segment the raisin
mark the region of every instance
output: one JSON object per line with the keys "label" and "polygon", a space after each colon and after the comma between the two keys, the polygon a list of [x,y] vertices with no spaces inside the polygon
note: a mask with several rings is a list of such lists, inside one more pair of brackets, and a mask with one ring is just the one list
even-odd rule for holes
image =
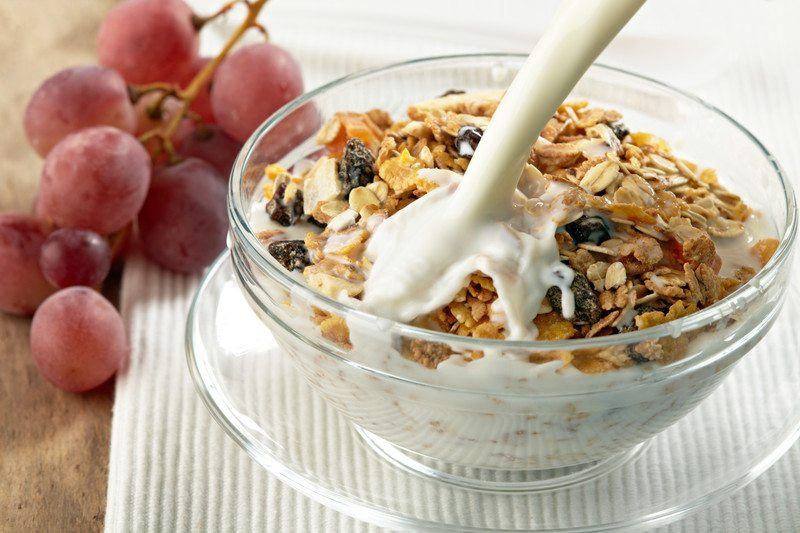
{"label": "raisin", "polygon": [[374,166],[375,161],[373,156],[362,140],[355,138],[351,138],[346,142],[345,149],[339,167],[339,178],[342,183],[345,199],[349,195],[350,191],[355,188],[361,186],[365,186],[374,180],[375,172]]}
{"label": "raisin", "polygon": [[307,248],[302,240],[285,240],[271,242],[268,246],[268,252],[285,268],[290,271],[297,269],[301,270],[310,264],[310,259]]}
{"label": "raisin", "polygon": [[[600,305],[599,298],[593,289],[591,284],[585,275],[575,271],[575,275],[571,287],[575,303],[575,312],[572,321],[579,324],[583,323],[590,324],[594,324],[600,319],[602,312]],[[553,286],[548,289],[546,295],[553,310],[561,314],[562,312],[561,299],[561,292],[560,288]]]}
{"label": "raisin", "polygon": [[609,126],[612,130],[616,137],[621,141],[630,133],[629,129],[626,126],[622,121],[609,122]]}
{"label": "raisin", "polygon": [[483,134],[483,130],[474,126],[462,126],[458,131],[456,138],[454,140],[454,145],[459,156],[471,158],[478,146]]}
{"label": "raisin", "polygon": [[611,238],[609,229],[605,222],[601,217],[595,216],[585,216],[565,225],[565,229],[576,244],[584,243],[588,242],[597,245]]}
{"label": "raisin", "polygon": [[445,97],[451,95],[465,94],[465,90],[455,89],[449,89],[440,95],[439,97]]}
{"label": "raisin", "polygon": [[286,201],[285,194],[288,182],[288,179],[279,177],[276,181],[273,195],[266,205],[266,211],[269,215],[271,219],[283,226],[292,226],[303,214],[303,198],[302,191],[297,190],[291,201]]}
{"label": "raisin", "polygon": [[643,314],[649,312],[666,312],[669,306],[665,302],[657,301],[649,303],[636,307],[637,314]]}
{"label": "raisin", "polygon": [[646,363],[651,361],[646,356],[640,353],[636,350],[634,345],[628,345],[626,349],[626,353],[627,357],[636,363],[641,364]]}
{"label": "raisin", "polygon": [[324,230],[326,227],[327,229],[327,224],[316,219],[312,216],[307,217],[307,221],[311,224]]}

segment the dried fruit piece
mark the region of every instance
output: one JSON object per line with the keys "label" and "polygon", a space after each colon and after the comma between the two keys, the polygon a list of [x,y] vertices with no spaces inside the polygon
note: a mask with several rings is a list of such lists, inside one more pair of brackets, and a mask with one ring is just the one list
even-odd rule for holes
{"label": "dried fruit piece", "polygon": [[400,155],[386,160],[379,168],[379,174],[382,180],[398,195],[412,191],[418,187],[422,181],[417,175],[417,171],[421,166],[420,162],[410,154],[408,150],[403,150]]}
{"label": "dried fruit piece", "polygon": [[420,364],[429,368],[436,368],[439,363],[449,358],[453,352],[447,345],[418,339],[403,339],[401,352],[403,356]]}
{"label": "dried fruit piece", "polygon": [[657,359],[661,357],[663,351],[661,345],[651,340],[629,345],[626,348],[626,354],[635,364],[643,364]]}
{"label": "dried fruit piece", "polygon": [[610,232],[605,222],[601,217],[593,216],[584,216],[576,220],[565,225],[564,228],[576,244],[588,242],[598,245],[603,242],[611,238]]}
{"label": "dried fruit piece", "polygon": [[765,266],[777,249],[779,243],[778,239],[770,238],[761,239],[752,246],[751,251],[760,261],[761,266]]}
{"label": "dried fruit piece", "polygon": [[336,156],[343,153],[346,143],[349,139],[356,138],[360,139],[372,152],[377,153],[383,134],[382,130],[372,119],[369,114],[350,112],[338,112],[323,125],[316,137],[317,143],[326,145],[331,155]]}
{"label": "dried fruit piece", "polygon": [[461,157],[471,158],[475,151],[482,137],[483,133],[483,129],[473,126],[463,126],[458,131],[457,135],[454,140],[454,145],[457,152]]}
{"label": "dried fruit piece", "polygon": [[344,318],[335,315],[331,315],[321,321],[319,325],[321,333],[324,337],[347,349],[351,349],[352,347],[349,336],[349,329]]}
{"label": "dried fruit piece", "polygon": [[690,220],[686,218],[674,217],[669,219],[668,224],[670,232],[677,242],[678,246],[676,250],[679,260],[697,265],[704,263],[708,264],[712,262],[716,255],[716,249],[714,243],[708,235],[703,231],[693,227]]}
{"label": "dried fruit piece", "polygon": [[571,338],[575,335],[577,331],[573,324],[562,317],[560,313],[554,312],[549,312],[535,316],[534,323],[538,331],[537,340],[563,340]]}
{"label": "dried fruit piece", "polygon": [[[575,312],[572,321],[579,324],[593,324],[598,321],[602,313],[598,296],[592,288],[591,282],[582,273],[576,272],[571,287],[575,303]],[[546,295],[553,310],[563,315],[561,303],[561,289],[555,286],[548,289]]]}
{"label": "dried fruit piece", "polygon": [[307,248],[302,240],[285,240],[283,241],[273,241],[268,246],[268,252],[285,268],[290,271],[303,269],[311,263]]}
{"label": "dried fruit piece", "polygon": [[357,138],[352,138],[347,141],[339,167],[338,175],[343,187],[343,194],[345,198],[349,195],[350,191],[357,187],[365,186],[373,181],[375,174],[375,160],[373,154],[369,151],[364,142]]}
{"label": "dried fruit piece", "polygon": [[267,203],[265,208],[271,219],[277,222],[283,226],[292,226],[303,214],[303,193],[289,179],[287,174],[283,174],[275,181],[274,192],[271,199]]}
{"label": "dried fruit piece", "polygon": [[303,275],[309,286],[332,298],[338,298],[343,294],[352,297],[358,296],[363,290],[364,274],[356,265],[349,263],[343,263],[326,257],[318,263],[311,265],[304,269]]}

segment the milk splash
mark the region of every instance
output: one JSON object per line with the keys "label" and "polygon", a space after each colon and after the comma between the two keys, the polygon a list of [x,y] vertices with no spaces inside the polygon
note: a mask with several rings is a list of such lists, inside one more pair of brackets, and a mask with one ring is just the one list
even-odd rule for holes
{"label": "milk splash", "polygon": [[447,304],[465,285],[472,272],[480,271],[492,278],[498,295],[491,312],[506,326],[506,338],[513,340],[534,339],[537,332],[532,323],[549,286],[558,286],[562,291],[564,316],[570,317],[575,307],[569,288],[575,273],[560,263],[555,234],[558,225],[564,222],[566,192],[554,184],[548,185],[538,199],[546,209],[534,217],[521,205],[516,187],[538,133],[593,61],[645,1],[641,0],[571,0],[566,2],[521,69],[498,106],[462,180],[441,186],[396,213],[377,228],[369,242],[366,255],[374,264],[365,285],[362,308],[380,316],[407,322]]}

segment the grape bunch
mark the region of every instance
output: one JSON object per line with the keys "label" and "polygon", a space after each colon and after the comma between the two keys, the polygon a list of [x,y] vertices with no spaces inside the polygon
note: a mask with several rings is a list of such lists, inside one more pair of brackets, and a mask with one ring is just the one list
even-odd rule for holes
{"label": "grape bunch", "polygon": [[[228,225],[226,213],[226,182],[242,144],[268,116],[303,92],[300,67],[288,52],[269,41],[235,48],[235,43],[247,29],[264,30],[256,19],[267,0],[233,0],[208,17],[195,15],[183,0],[124,0],[110,11],[99,29],[96,42],[100,65],[70,67],[46,79],[33,94],[24,112],[24,128],[30,144],[44,160],[33,216],[0,213],[0,312],[34,316],[30,333],[33,360],[45,378],[61,389],[78,392],[98,387],[122,366],[128,350],[123,321],[116,309],[99,292],[114,263],[123,258],[129,240],[138,240],[138,248],[156,264],[179,273],[197,272],[208,266],[225,247]],[[207,23],[237,4],[246,6],[247,16],[217,57],[199,56],[200,29]],[[309,133],[319,125],[316,113],[306,113],[309,123],[292,126]]]}

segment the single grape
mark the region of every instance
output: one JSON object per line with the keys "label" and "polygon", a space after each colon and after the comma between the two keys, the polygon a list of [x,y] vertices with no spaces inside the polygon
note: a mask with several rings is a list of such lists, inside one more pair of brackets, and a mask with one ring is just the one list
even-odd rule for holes
{"label": "single grape", "polygon": [[[137,119],[136,135],[138,136],[152,130],[166,128],[171,119],[179,110],[182,104],[177,98],[167,97],[160,106],[156,105],[162,95],[156,91],[142,96],[134,106]],[[194,123],[191,119],[183,118],[171,138],[174,148],[179,148],[183,138],[195,129]],[[146,149],[157,164],[164,164],[168,160],[166,153],[161,150],[160,139],[152,138],[143,143]]]}
{"label": "single grape", "polygon": [[84,230],[66,228],[57,230],[51,233],[41,248],[39,264],[43,275],[51,284],[58,288],[63,288],[78,285],[93,287],[99,286],[107,276],[111,265],[111,251],[107,241],[95,232]]}
{"label": "single grape", "polygon": [[[190,110],[198,114],[204,123],[211,124],[215,122],[215,120],[211,106],[211,92],[212,77],[201,89],[190,105]],[[185,90],[196,74],[212,59],[207,57],[200,57],[195,63],[184,79],[180,81],[180,86]]]}
{"label": "single grape", "polygon": [[0,311],[23,315],[33,313],[41,302],[51,294],[54,290],[41,274],[38,264],[40,249],[47,236],[45,224],[35,218],[28,215],[6,213],[0,215]]}
{"label": "single grape", "polygon": [[151,175],[151,161],[144,147],[132,135],[110,127],[96,127],[82,130],[68,136],[55,146],[45,159],[40,185],[39,200],[41,213],[58,226],[88,229],[104,235],[118,230],[134,219],[146,197]]}
{"label": "single grape", "polygon": [[42,375],[57,387],[70,392],[81,392],[93,389],[105,382],[121,367],[128,353],[128,343],[122,318],[112,304],[96,291],[86,287],[70,287],[59,291],[44,301],[35,314],[31,325],[30,338],[33,359]]}
{"label": "single grape", "polygon": [[144,252],[156,263],[169,269],[181,272],[197,271],[210,264],[225,247],[228,227],[226,213],[226,189],[223,178],[215,168],[208,163],[196,158],[189,158],[178,164],[161,168],[155,174],[150,191],[138,217],[139,234]]}
{"label": "single grape", "polygon": [[200,125],[190,131],[181,139],[179,153],[186,157],[197,157],[213,165],[222,175],[226,180],[229,176],[234,162],[241,148],[242,144],[230,137],[216,125]]}
{"label": "single grape", "polygon": [[261,123],[279,108],[301,94],[303,90],[303,85],[300,67],[288,52],[278,46],[268,43],[260,43],[244,47],[231,54],[219,66],[214,77],[211,98],[213,113],[218,123],[234,139],[244,142]]}
{"label": "single grape", "polygon": [[116,127],[124,131],[133,132],[135,127],[135,116],[132,104],[129,99],[125,81],[115,70],[101,66],[80,66],[63,70],[44,81],[34,93],[25,109],[24,124],[28,140],[40,155],[45,156],[53,146],[67,135],[87,127],[105,125]]}
{"label": "single grape", "polygon": [[179,82],[197,59],[199,42],[198,33],[192,22],[192,12],[182,0],[125,0],[109,12],[102,24],[97,39],[97,46],[100,63],[118,71],[129,84],[144,84],[162,81]]}
{"label": "single grape", "polygon": [[176,98],[172,97],[166,97],[160,106],[156,107],[158,100],[162,98],[162,94],[156,91],[144,94],[139,98],[134,106],[136,121],[136,125],[135,132],[137,136],[156,128],[162,127],[167,124],[172,117],[179,109],[181,105],[180,101]]}

